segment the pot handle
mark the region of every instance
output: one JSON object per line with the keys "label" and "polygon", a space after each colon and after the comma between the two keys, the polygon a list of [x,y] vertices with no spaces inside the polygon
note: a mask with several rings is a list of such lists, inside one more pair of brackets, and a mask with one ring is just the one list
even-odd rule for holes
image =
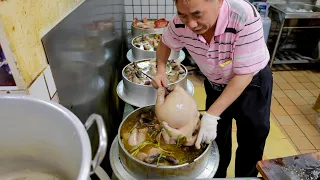
{"label": "pot handle", "polygon": [[93,115],[90,115],[85,123],[85,127],[87,131],[92,125],[95,121],[97,124],[99,136],[99,146],[96,154],[91,164],[92,166],[92,171],[89,173],[92,175],[96,169],[100,164],[104,158],[106,153],[107,145],[107,137],[105,125],[103,119],[100,115],[96,114],[91,114]]}
{"label": "pot handle", "polygon": [[107,173],[99,166],[98,166],[95,171],[96,176],[101,180],[111,180]]}

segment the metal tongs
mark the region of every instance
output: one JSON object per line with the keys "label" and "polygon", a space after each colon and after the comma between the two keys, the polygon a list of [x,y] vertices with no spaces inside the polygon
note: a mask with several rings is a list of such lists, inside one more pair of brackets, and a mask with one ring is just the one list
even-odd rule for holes
{"label": "metal tongs", "polygon": [[[142,73],[144,75],[147,77],[152,81],[153,81],[153,78],[149,75],[143,72],[137,65],[138,64],[134,62],[133,64],[137,73],[137,74],[140,78]],[[169,93],[173,91],[168,88],[163,87],[167,90],[168,94]]]}

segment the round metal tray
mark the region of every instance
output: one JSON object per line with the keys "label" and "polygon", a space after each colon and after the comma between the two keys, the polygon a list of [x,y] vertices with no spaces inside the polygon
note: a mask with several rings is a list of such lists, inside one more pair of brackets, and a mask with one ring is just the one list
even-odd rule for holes
{"label": "round metal tray", "polygon": [[[138,60],[136,59],[135,59],[132,53],[132,49],[130,49],[127,53],[126,55],[127,59],[131,62]],[[180,50],[179,54],[179,58],[178,58],[174,61],[179,62],[180,62],[180,63],[184,60],[186,56],[183,50]]]}
{"label": "round metal tray", "polygon": [[[136,102],[134,99],[129,97],[125,94],[124,89],[123,80],[121,80],[118,85],[117,88],[117,93],[120,98],[125,102],[133,106],[138,107],[143,107],[151,105],[155,105],[153,104],[144,104],[140,102]],[[187,79],[187,90],[193,97],[194,93],[194,86],[191,81]]]}
{"label": "round metal tray", "polygon": [[[135,178],[125,170],[119,158],[119,145],[116,137],[113,142],[111,146],[110,153],[110,162],[114,175],[120,180],[135,180]],[[209,162],[207,166],[203,172],[195,179],[198,179],[213,178],[217,170],[219,163],[220,158],[218,149],[217,145],[215,141],[213,141],[211,150],[209,158]]]}

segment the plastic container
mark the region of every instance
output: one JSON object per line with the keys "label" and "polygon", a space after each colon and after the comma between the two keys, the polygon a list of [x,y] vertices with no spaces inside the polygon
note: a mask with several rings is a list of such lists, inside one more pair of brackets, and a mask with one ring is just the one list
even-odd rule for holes
{"label": "plastic container", "polygon": [[268,38],[271,26],[271,19],[268,17],[264,17],[266,18],[262,18],[263,27],[265,42],[267,43]]}
{"label": "plastic container", "polygon": [[270,5],[268,4],[270,3],[264,2],[254,2],[252,3],[256,8],[259,13],[260,13],[261,17],[267,17],[268,15],[268,10]]}

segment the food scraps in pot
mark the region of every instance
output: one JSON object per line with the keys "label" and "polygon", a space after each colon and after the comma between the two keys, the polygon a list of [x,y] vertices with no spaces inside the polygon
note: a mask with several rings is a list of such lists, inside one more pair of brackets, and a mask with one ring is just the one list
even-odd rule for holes
{"label": "food scraps in pot", "polygon": [[[132,82],[136,84],[145,85],[150,85],[151,87],[151,82],[152,80],[148,78],[148,77],[138,71],[142,71],[147,74],[153,78],[156,74],[157,70],[156,67],[156,60],[152,58],[149,62],[149,65],[142,68],[139,67],[140,62],[133,62],[132,64],[128,65],[124,71],[124,73],[127,79]],[[170,61],[167,64],[166,69],[166,73],[168,81],[169,84],[174,83],[182,79],[186,76],[186,72],[178,62]],[[146,61],[142,61],[141,63],[145,64]]]}
{"label": "food scraps in pot", "polygon": [[156,51],[160,42],[162,35],[160,34],[149,34],[145,35],[142,35],[138,37],[136,37],[133,41],[133,45],[142,50],[151,51]]}

